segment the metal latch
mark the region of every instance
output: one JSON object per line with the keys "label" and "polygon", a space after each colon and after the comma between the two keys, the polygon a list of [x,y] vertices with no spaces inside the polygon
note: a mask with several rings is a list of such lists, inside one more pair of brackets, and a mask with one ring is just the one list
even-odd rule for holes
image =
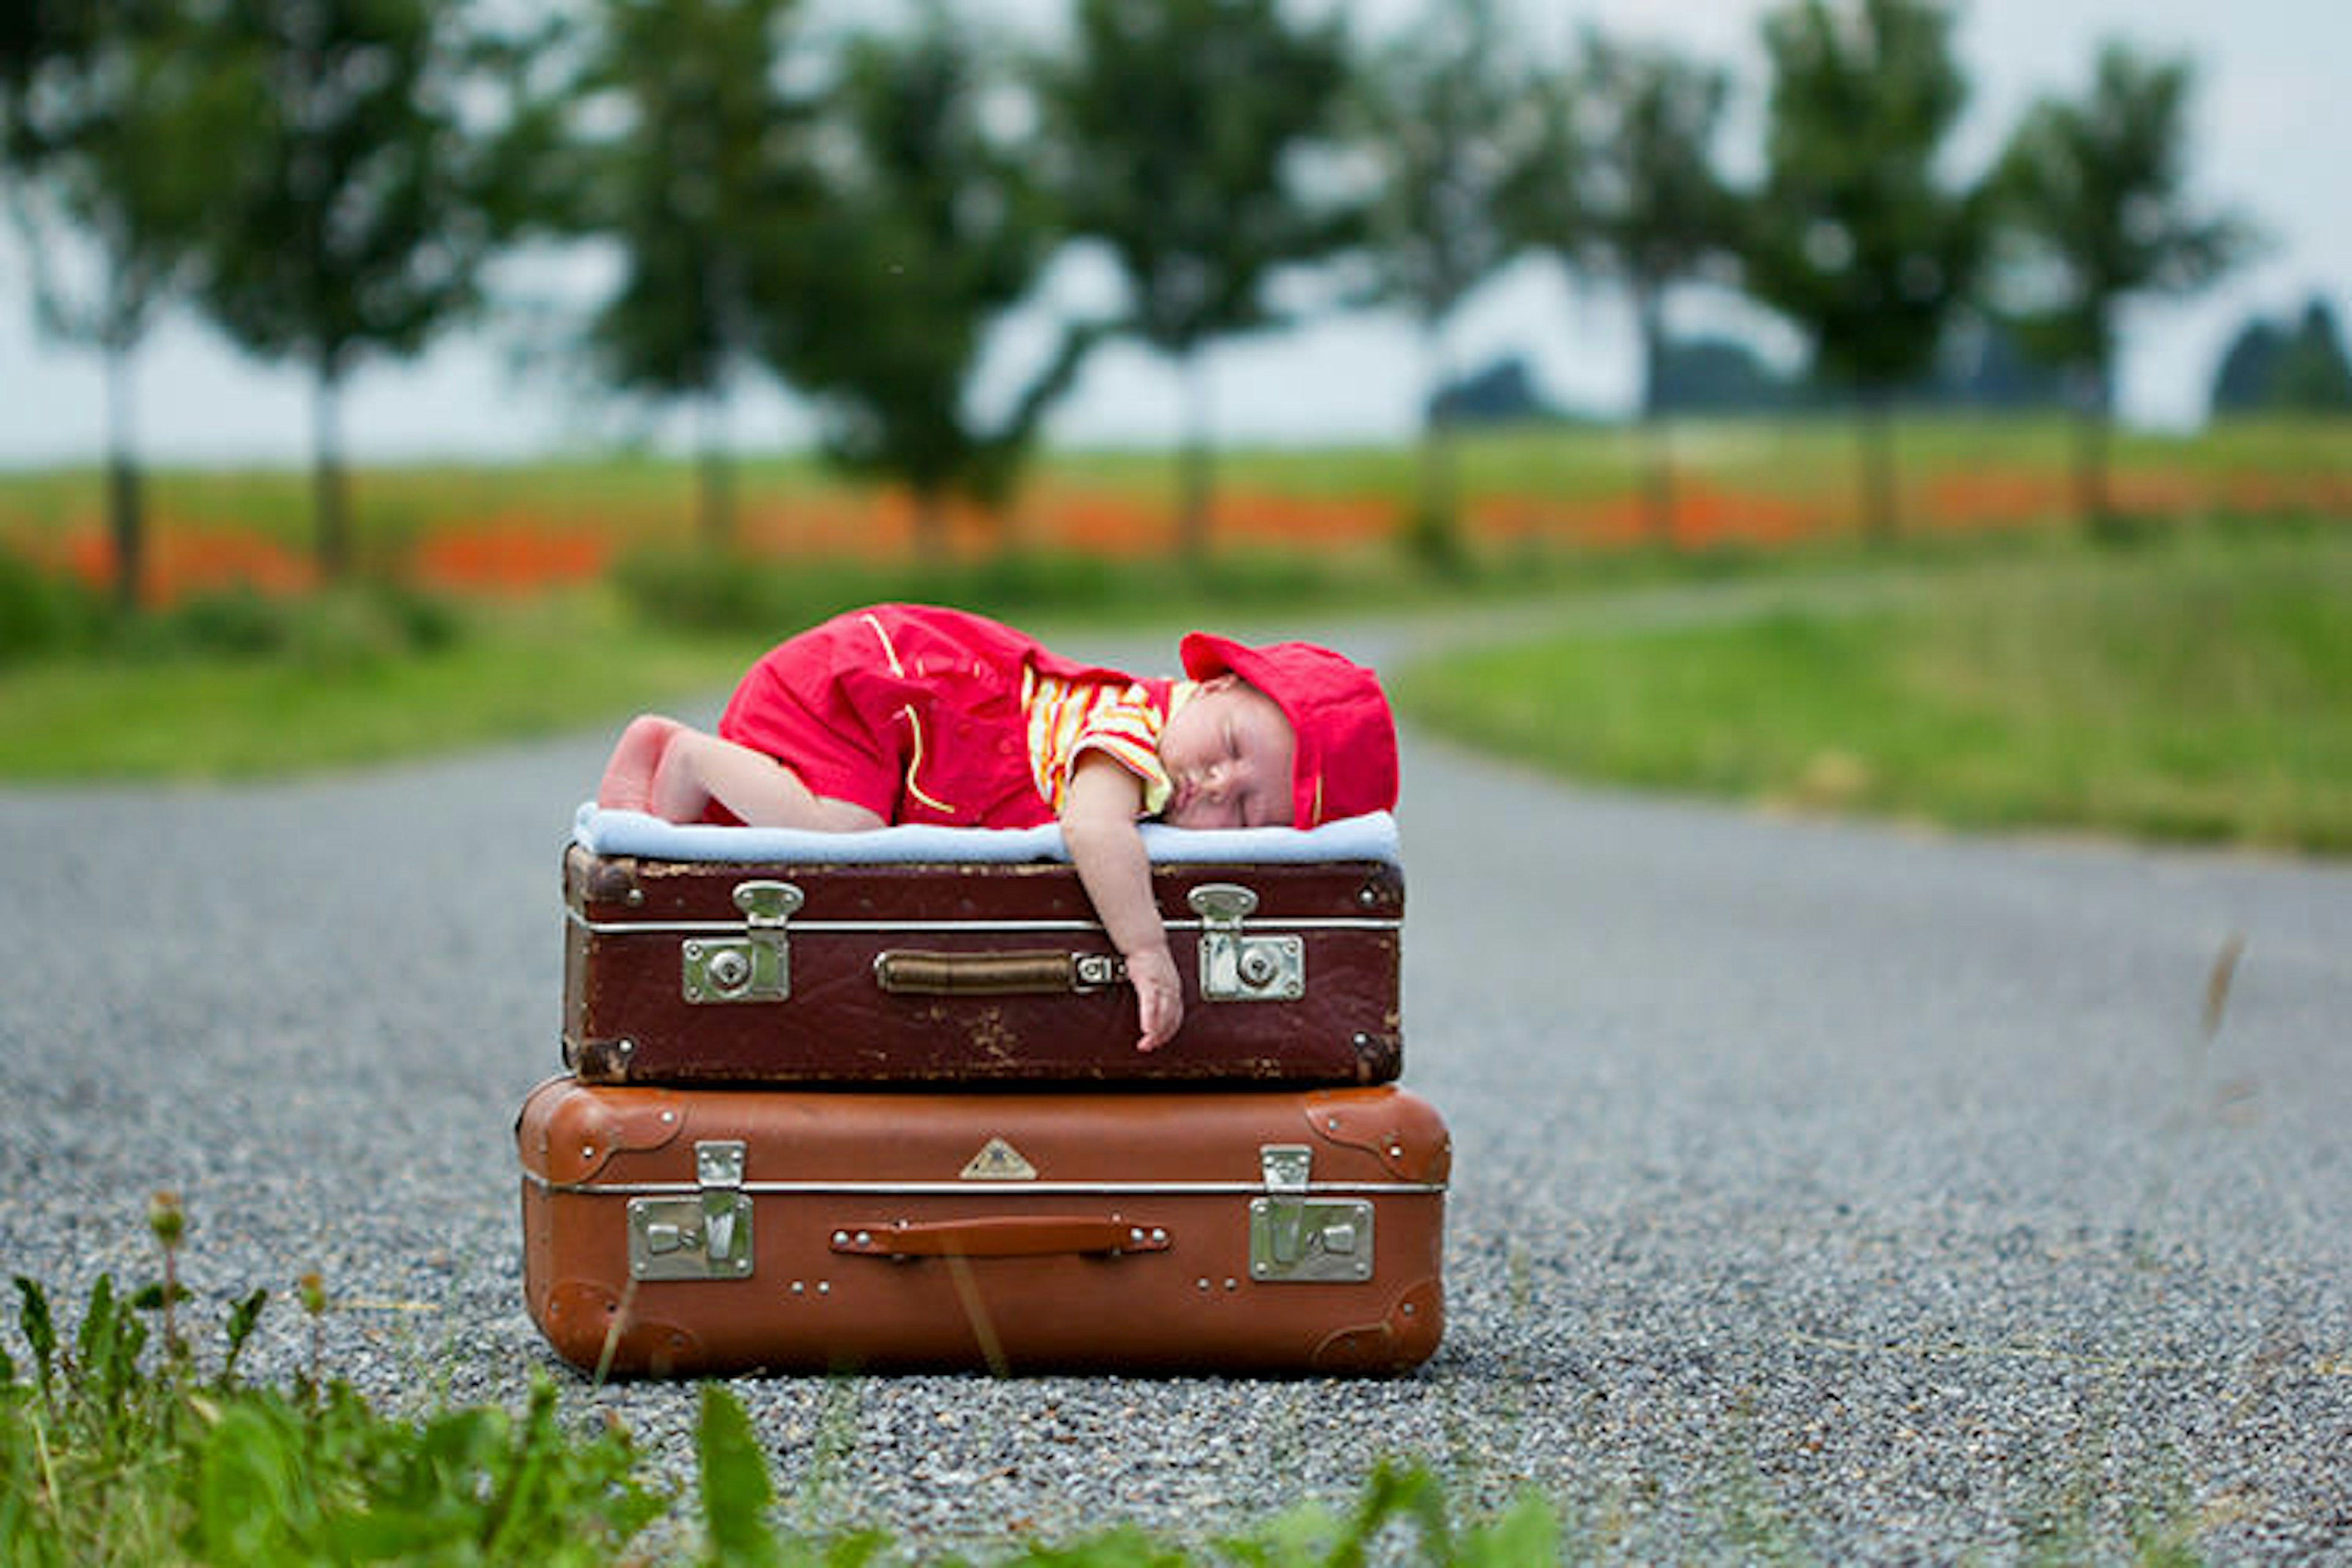
{"label": "metal latch", "polygon": [[1297,1000],[1305,995],[1304,942],[1300,936],[1244,935],[1242,922],[1257,908],[1257,894],[1235,884],[1212,883],[1193,888],[1187,896],[1190,905],[1202,918],[1204,930],[1200,942],[1198,972],[1201,995],[1208,1001]]}
{"label": "metal latch", "polygon": [[1250,1270],[1252,1279],[1263,1282],[1356,1282],[1370,1278],[1373,1268],[1373,1208],[1369,1200],[1309,1197],[1312,1150],[1304,1145],[1271,1145],[1261,1148],[1261,1167],[1268,1195],[1252,1199],[1250,1210]]}
{"label": "metal latch", "polygon": [[716,1004],[782,1000],[790,995],[790,971],[786,925],[803,902],[802,890],[790,883],[754,879],[737,885],[731,899],[745,916],[745,937],[689,940],[682,943],[683,994],[688,1004]]}
{"label": "metal latch", "polygon": [[727,1279],[748,1277],[752,1271],[751,1196],[741,1190],[747,1146],[740,1141],[698,1142],[695,1147],[698,1192],[696,1195],[638,1197],[628,1204],[629,1265],[633,1279],[643,1280]]}

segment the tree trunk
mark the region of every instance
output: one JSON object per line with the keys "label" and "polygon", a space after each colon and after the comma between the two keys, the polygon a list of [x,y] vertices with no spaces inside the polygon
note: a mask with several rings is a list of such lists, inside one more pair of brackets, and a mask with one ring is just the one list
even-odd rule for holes
{"label": "tree trunk", "polygon": [[143,576],[144,532],[140,474],[134,455],[129,349],[122,344],[109,344],[104,357],[108,435],[108,509],[113,550],[114,588],[117,603],[125,614],[135,613],[141,605]]}
{"label": "tree trunk", "polygon": [[723,552],[732,543],[734,532],[733,476],[725,441],[725,405],[723,398],[714,394],[701,401],[701,429],[698,471],[698,531],[706,550],[713,553]]}
{"label": "tree trunk", "polygon": [[928,565],[946,560],[947,547],[946,503],[944,491],[937,486],[920,486],[913,489],[911,498],[913,532],[919,562]]}
{"label": "tree trunk", "polygon": [[1449,388],[1449,377],[1439,327],[1433,321],[1424,327],[1425,395],[1422,444],[1420,500],[1411,530],[1418,553],[1430,562],[1450,565],[1461,553],[1456,504],[1459,491],[1454,422],[1450,413],[1438,401]]}
{"label": "tree trunk", "polygon": [[2107,452],[2110,426],[2110,399],[2107,376],[2099,371],[2088,387],[2085,404],[2076,421],[2074,482],[2076,510],[2080,524],[2095,534],[2109,530],[2116,521],[2110,491]]}
{"label": "tree trunk", "polygon": [[339,426],[339,374],[331,362],[322,360],[313,384],[314,458],[313,484],[318,568],[321,583],[337,583],[347,577],[353,561],[346,483]]}
{"label": "tree trunk", "polygon": [[1187,428],[1180,458],[1179,550],[1182,560],[1196,564],[1206,559],[1211,538],[1213,474],[1210,428],[1211,399],[1200,349],[1188,350],[1181,368],[1187,393]]}
{"label": "tree trunk", "polygon": [[1877,544],[1893,543],[1900,531],[1899,501],[1895,470],[1895,426],[1891,395],[1883,387],[1864,388],[1860,422],[1861,442],[1861,505],[1865,535]]}
{"label": "tree trunk", "polygon": [[1663,548],[1675,543],[1676,500],[1670,428],[1664,412],[1659,382],[1664,353],[1664,330],[1661,302],[1655,289],[1636,288],[1635,301],[1643,377],[1640,399],[1640,425],[1645,460],[1645,503],[1648,534]]}

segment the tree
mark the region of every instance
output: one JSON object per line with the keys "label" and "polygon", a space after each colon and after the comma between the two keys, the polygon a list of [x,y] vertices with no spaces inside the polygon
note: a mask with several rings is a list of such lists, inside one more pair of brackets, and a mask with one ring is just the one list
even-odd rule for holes
{"label": "tree", "polygon": [[79,29],[77,18],[83,13],[68,0],[21,0],[0,10],[0,114],[9,114],[43,65],[66,46]]}
{"label": "tree", "polygon": [[1411,534],[1423,552],[1445,561],[1460,552],[1452,419],[1441,393],[1454,378],[1444,351],[1444,329],[1465,300],[1512,258],[1516,241],[1504,221],[1504,199],[1528,155],[1532,122],[1520,110],[1528,101],[1493,0],[1444,0],[1423,20],[1370,56],[1358,73],[1351,129],[1355,147],[1376,172],[1366,226],[1372,299],[1400,300],[1410,310],[1422,336],[1425,365],[1420,499]]}
{"label": "tree", "polygon": [[318,562],[325,578],[345,575],[353,557],[339,400],[352,374],[373,355],[409,358],[480,303],[479,269],[499,238],[478,184],[482,126],[460,110],[478,99],[456,0],[221,0],[193,43],[195,57],[238,105],[219,142],[202,150],[217,172],[207,198],[198,300],[236,342],[259,358],[299,361],[312,380],[313,469]]}
{"label": "tree", "polygon": [[1812,407],[1812,387],[1773,365],[1751,343],[1734,338],[1706,335],[1680,339],[1669,335],[1662,345],[1654,373],[1651,395],[1664,416],[1679,414],[1723,415],[1786,414]]}
{"label": "tree", "polygon": [[1951,330],[1934,375],[1918,392],[1934,406],[2003,410],[2063,408],[2068,390],[2063,374],[2028,353],[2020,342],[2019,329],[2011,322],[1980,310],[1968,312]]}
{"label": "tree", "polygon": [[1981,195],[1947,190],[1936,164],[1966,100],[1967,86],[1950,50],[1950,15],[1934,0],[1793,0],[1766,18],[1764,38],[1772,70],[1768,113],[1767,171],[1742,255],[1749,291],[1810,333],[1820,374],[1860,396],[1863,407],[1862,506],[1866,526],[1874,537],[1891,537],[1897,525],[1891,411],[1893,393],[1930,368],[1947,323],[1971,292],[1985,246]]}
{"label": "tree", "polygon": [[1570,416],[1551,404],[1538,384],[1525,357],[1508,353],[1450,381],[1429,398],[1425,418],[1442,418],[1458,425],[1517,425],[1561,422]]}
{"label": "tree", "polygon": [[[218,103],[216,81],[177,44],[173,7],[157,0],[89,0],[81,7],[27,8],[0,68],[0,148],[23,178],[9,186],[8,204],[31,260],[38,319],[46,332],[98,350],[104,365],[108,511],[117,601],[128,611],[140,604],[145,531],[132,411],[132,359],[156,316],[187,280],[207,188]],[[94,277],[79,280],[71,261],[95,260]]]}
{"label": "tree", "polygon": [[2210,413],[2217,416],[2281,410],[2313,413],[2352,410],[2352,364],[2336,316],[2326,298],[2314,295],[2295,325],[2258,318],[2249,321],[2234,338],[2218,365],[2210,397]]}
{"label": "tree", "polygon": [[775,300],[789,290],[758,281],[790,254],[792,230],[814,214],[805,144],[813,106],[782,84],[797,0],[600,0],[593,41],[574,96],[577,111],[571,161],[580,171],[581,195],[573,216],[577,231],[603,238],[619,249],[625,276],[589,326],[588,352],[611,384],[657,402],[688,401],[700,416],[699,531],[708,544],[722,545],[732,532],[732,475],[722,431],[740,375],[757,363],[766,324],[758,291]]}
{"label": "tree", "polygon": [[1635,318],[1641,354],[1640,415],[1648,450],[1647,507],[1654,537],[1670,539],[1674,511],[1672,453],[1662,374],[1667,346],[1664,303],[1676,286],[1735,273],[1744,216],[1738,198],[1717,171],[1714,151],[1730,91],[1727,74],[1664,48],[1625,45],[1588,30],[1574,71],[1550,87],[1556,152],[1549,175],[1528,184],[1517,205],[1517,223],[1529,239],[1556,252],[1572,268],[1615,279],[1625,289]]}
{"label": "tree", "polygon": [[2352,408],[2352,360],[2347,360],[2344,337],[2331,306],[2323,299],[2315,297],[2307,305],[2293,334],[2287,338],[2271,388],[2271,404],[2275,407],[2300,413],[2342,412]]}
{"label": "tree", "polygon": [[2106,454],[2120,316],[2127,302],[2145,297],[2180,297],[2204,289],[2246,254],[2253,239],[2242,217],[2192,209],[2186,188],[2192,68],[2186,60],[2149,60],[2120,43],[2103,47],[2089,96],[2080,103],[2045,97],[2032,105],[2006,144],[1993,184],[2013,310],[2028,352],[2069,372],[2080,387],[2076,476],[2077,512],[2095,526],[2111,513]]}
{"label": "tree", "polygon": [[2278,363],[2286,348],[2287,333],[2274,321],[2258,317],[2249,320],[2231,340],[2218,364],[2210,395],[2209,413],[2214,417],[2256,412],[2270,405]]}
{"label": "tree", "polygon": [[971,386],[992,321],[1032,292],[1061,237],[1020,148],[989,131],[990,111],[1004,84],[982,41],[952,28],[933,3],[911,38],[860,37],[848,47],[832,102],[836,119],[825,149],[824,199],[795,237],[798,258],[772,276],[796,297],[766,315],[772,363],[821,403],[828,448],[843,463],[902,479],[915,494],[919,528],[928,550],[940,547],[941,507],[955,494],[994,506],[1008,494],[1045,410],[1074,377],[1092,335],[1073,331],[1003,418],[984,429],[971,405]]}
{"label": "tree", "polygon": [[1205,553],[1212,479],[1207,393],[1200,356],[1211,342],[1276,323],[1266,286],[1281,268],[1328,255],[1349,237],[1345,225],[1302,187],[1300,163],[1332,138],[1349,60],[1342,22],[1294,28],[1277,0],[1079,0],[1073,49],[1038,68],[1052,144],[1061,150],[1052,185],[1074,234],[1106,245],[1127,280],[1131,301],[1125,329],[1178,361],[1189,387],[1188,432],[1181,463],[1181,546],[1189,558]]}

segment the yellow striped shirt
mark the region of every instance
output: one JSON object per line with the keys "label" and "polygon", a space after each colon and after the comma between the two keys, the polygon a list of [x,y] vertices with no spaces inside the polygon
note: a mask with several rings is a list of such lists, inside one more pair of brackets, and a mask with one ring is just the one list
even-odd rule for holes
{"label": "yellow striped shirt", "polygon": [[[1141,683],[1070,680],[1030,671],[1024,677],[1023,702],[1027,720],[1028,752],[1035,786],[1057,817],[1063,809],[1071,773],[1081,753],[1098,750],[1135,774],[1143,784],[1143,815],[1155,816],[1168,805],[1173,789],[1156,752],[1167,717],[1154,707]],[[1190,695],[1194,683],[1179,680],[1170,700],[1170,713]]]}

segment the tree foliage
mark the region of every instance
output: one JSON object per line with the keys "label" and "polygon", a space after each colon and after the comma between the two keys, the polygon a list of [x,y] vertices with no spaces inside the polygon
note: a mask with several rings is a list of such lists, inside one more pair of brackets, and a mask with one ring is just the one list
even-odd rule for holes
{"label": "tree foliage", "polygon": [[1183,363],[1194,385],[1180,531],[1188,555],[1205,551],[1209,497],[1207,420],[1197,355],[1211,342],[1277,323],[1267,286],[1281,268],[1328,256],[1349,237],[1343,223],[1300,180],[1302,163],[1333,138],[1349,58],[1342,23],[1294,26],[1278,0],[1077,0],[1073,47],[1041,65],[1039,82],[1056,154],[1053,185],[1074,234],[1107,247],[1128,284],[1130,309],[1122,328]]}
{"label": "tree foliage", "polygon": [[954,494],[993,505],[1008,493],[1045,409],[1075,375],[1092,334],[1070,331],[1004,414],[992,419],[973,406],[973,384],[996,321],[1029,296],[1061,241],[1060,228],[1019,144],[991,127],[1025,106],[982,41],[950,24],[941,5],[929,4],[912,37],[865,35],[849,45],[832,100],[833,124],[819,151],[824,199],[793,237],[800,306],[770,313],[772,358],[792,382],[820,400],[829,451],[851,468],[903,480],[914,493],[928,544],[938,547],[940,506]]}
{"label": "tree foliage", "polygon": [[[1099,330],[1132,336],[1175,361],[1189,390],[1178,539],[1189,554],[1206,550],[1211,476],[1204,350],[1231,336],[1294,322],[1303,269],[1344,256],[1369,296],[1405,304],[1431,345],[1430,393],[1451,385],[1441,350],[1447,321],[1517,247],[1538,247],[1625,289],[1639,326],[1656,520],[1674,510],[1664,412],[1680,395],[1819,403],[1825,381],[1864,403],[1864,517],[1894,527],[1890,398],[2045,395],[2011,351],[2022,341],[2085,387],[2085,511],[2104,510],[2103,451],[2123,310],[2205,287],[2251,246],[2248,225],[2189,195],[2189,68],[2109,47],[2080,100],[2044,99],[2016,127],[1993,182],[1970,191],[1946,164],[1968,89],[1951,49],[1952,0],[1778,0],[1763,31],[1771,72],[1761,188],[1728,190],[1713,156],[1729,84],[1712,66],[1591,33],[1559,68],[1530,68],[1504,0],[1426,0],[1385,49],[1353,51],[1343,8],[1267,0],[1073,0],[1070,28],[1017,87],[944,0],[898,8],[884,32],[809,35],[798,0],[595,0],[576,11],[468,0],[19,0],[0,7],[0,153],[48,326],[108,357],[120,589],[132,595],[138,553],[136,468],[122,384],[145,325],[184,294],[254,356],[297,363],[317,387],[320,558],[330,575],[350,563],[336,412],[345,382],[370,359],[410,356],[484,303],[488,261],[534,227],[614,259],[616,282],[580,333],[600,386],[704,416],[704,531],[730,532],[730,459],[719,430],[743,380],[771,371],[813,396],[832,456],[908,481],[930,514],[951,495],[994,504]],[[1070,241],[1108,256],[1126,283],[1122,315],[1048,344],[1018,387],[992,384],[1002,322]],[[1816,363],[1801,383],[1665,336],[1665,300],[1693,279],[1731,279],[1808,334]],[[2298,325],[2257,323],[2233,348],[2215,404],[2333,406],[2346,393],[2340,335],[2324,308]],[[1446,529],[1454,508],[1442,395],[1430,395],[1422,517]],[[2000,221],[1995,313],[1966,312],[1987,258],[1989,214]],[[1956,324],[1979,332],[1973,370],[1937,357]]]}
{"label": "tree foliage", "polygon": [[789,310],[796,279],[787,271],[794,228],[814,211],[804,143],[811,107],[782,84],[797,0],[600,0],[593,43],[576,90],[581,111],[571,158],[582,182],[573,216],[580,229],[606,238],[618,249],[624,276],[588,327],[589,352],[613,386],[657,402],[690,401],[704,413],[702,531],[715,544],[731,532],[731,471],[719,429],[739,376],[756,361],[770,310]]}
{"label": "tree foliage", "polygon": [[1374,299],[1402,302],[1412,312],[1423,338],[1425,358],[1421,499],[1412,533],[1425,552],[1443,560],[1459,553],[1455,486],[1449,426],[1440,395],[1454,376],[1444,353],[1444,331],[1465,300],[1509,261],[1518,244],[1506,219],[1506,197],[1538,149],[1538,124],[1515,62],[1517,55],[1494,0],[1440,0],[1423,20],[1370,54],[1357,69],[1351,128],[1353,147],[1373,172],[1365,237]]}
{"label": "tree foliage", "polygon": [[1984,250],[1983,201],[1976,190],[1953,190],[1937,164],[1967,100],[1967,83],[1950,47],[1951,16],[1937,0],[1791,0],[1766,18],[1764,37],[1771,66],[1764,182],[1743,257],[1750,291],[1810,333],[1821,373],[1859,393],[1866,405],[1863,512],[1874,533],[1893,532],[1896,511],[1885,404],[1893,390],[1928,370],[1947,325],[1971,293]]}
{"label": "tree foliage", "polygon": [[0,149],[23,177],[8,186],[8,207],[31,260],[36,307],[45,331],[99,352],[105,364],[110,521],[117,599],[126,609],[138,604],[145,530],[131,406],[131,360],[159,313],[183,292],[191,274],[225,100],[218,81],[185,47],[175,7],[158,0],[91,0],[79,7],[30,6],[13,23],[0,79]]}
{"label": "tree foliage", "polygon": [[1616,279],[1632,298],[1643,350],[1643,407],[1654,405],[1651,381],[1664,333],[1664,305],[1669,290],[1686,283],[1736,277],[1746,210],[1717,168],[1717,145],[1729,98],[1730,81],[1724,70],[1664,47],[1625,44],[1591,31],[1584,35],[1573,100],[1583,130],[1576,221],[1561,237],[1580,262],[1600,275]]}
{"label": "tree foliage", "polygon": [[2217,416],[2266,412],[2335,413],[2352,411],[2352,362],[2337,316],[2325,297],[2314,296],[2294,321],[2252,319],[2232,339],[2217,367],[2210,396],[2210,411]]}
{"label": "tree foliage", "polygon": [[220,0],[194,43],[205,68],[238,104],[220,143],[212,146],[199,293],[205,310],[239,345],[260,358],[298,362],[312,379],[319,560],[325,576],[341,576],[352,563],[338,408],[348,377],[370,357],[413,358],[439,332],[481,304],[480,270],[499,238],[481,198],[474,125],[462,110],[471,83],[457,0]]}
{"label": "tree foliage", "polygon": [[2121,311],[2135,298],[2189,295],[2208,286],[2248,252],[2252,232],[2242,219],[2197,209],[2189,198],[2188,160],[2193,69],[2186,60],[2151,60],[2123,44],[2108,44],[2099,54],[2089,96],[2077,102],[2047,96],[2032,104],[2006,146],[1994,176],[1994,197],[2002,224],[2008,288],[2022,341],[2035,356],[2070,371],[2082,387],[2083,440],[2078,458],[2078,507],[2086,521],[2101,521],[2109,511],[2105,458]]}
{"label": "tree foliage", "polygon": [[1674,513],[1672,459],[1665,426],[1666,300],[1677,286],[1735,275],[1746,215],[1739,198],[1717,170],[1716,149],[1731,89],[1727,73],[1664,47],[1625,44],[1588,29],[1572,69],[1549,85],[1552,142],[1559,150],[1539,180],[1528,183],[1515,205],[1518,224],[1530,239],[1558,253],[1572,268],[1613,280],[1624,289],[1633,312],[1641,356],[1639,404],[1651,447],[1648,500],[1653,535],[1666,537]]}

